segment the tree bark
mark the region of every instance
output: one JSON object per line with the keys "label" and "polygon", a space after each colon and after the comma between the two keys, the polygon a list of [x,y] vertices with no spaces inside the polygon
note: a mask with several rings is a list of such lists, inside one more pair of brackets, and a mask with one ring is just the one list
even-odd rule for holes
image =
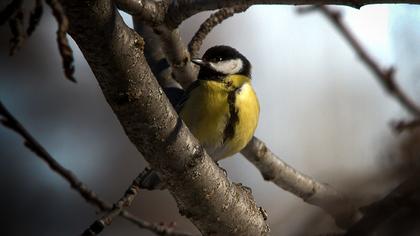
{"label": "tree bark", "polygon": [[107,101],[122,125],[128,137],[153,168],[159,172],[177,203],[181,214],[189,218],[204,235],[267,235],[268,227],[265,221],[264,211],[256,205],[248,189],[236,184],[230,183],[224,173],[210,158],[189,131],[173,109],[153,75],[143,54],[144,43],[142,38],[131,29],[126,26],[110,0],[61,0],[70,22],[70,28],[69,32],[80,48],[93,71]]}

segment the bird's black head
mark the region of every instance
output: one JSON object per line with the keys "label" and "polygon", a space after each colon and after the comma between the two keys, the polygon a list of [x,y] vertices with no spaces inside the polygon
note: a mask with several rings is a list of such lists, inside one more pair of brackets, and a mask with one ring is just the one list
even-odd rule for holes
{"label": "bird's black head", "polygon": [[192,62],[200,66],[200,70],[198,78],[206,80],[217,80],[218,77],[222,77],[228,75],[237,74],[244,75],[250,78],[251,69],[251,65],[247,58],[240,53],[235,49],[231,47],[227,46],[214,46],[206,51],[202,58],[203,59],[192,59]]}

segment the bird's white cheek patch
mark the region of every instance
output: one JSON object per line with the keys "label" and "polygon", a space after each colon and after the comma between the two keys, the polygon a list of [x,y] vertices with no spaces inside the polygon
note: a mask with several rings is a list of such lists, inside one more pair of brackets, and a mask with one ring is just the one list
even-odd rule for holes
{"label": "bird's white cheek patch", "polygon": [[210,63],[214,70],[223,74],[235,74],[239,72],[242,69],[243,65],[242,60],[240,59],[230,59],[232,60],[223,61],[215,63]]}

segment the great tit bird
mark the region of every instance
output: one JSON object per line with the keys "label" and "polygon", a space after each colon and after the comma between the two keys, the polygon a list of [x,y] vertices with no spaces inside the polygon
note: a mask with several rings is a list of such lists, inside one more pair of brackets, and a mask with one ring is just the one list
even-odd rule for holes
{"label": "great tit bird", "polygon": [[[214,46],[206,51],[201,59],[192,59],[192,62],[200,66],[198,77],[196,81],[192,83],[186,91],[181,93],[178,89],[166,89],[165,91],[181,117],[192,133],[206,150],[209,155],[216,161],[232,155],[244,148],[251,139],[257,126],[259,115],[259,103],[255,92],[251,85],[251,65],[247,58],[233,48],[228,46]],[[153,170],[142,182],[140,186],[147,189],[151,189],[162,188],[161,181]]]}
{"label": "great tit bird", "polygon": [[176,106],[180,116],[211,157],[216,161],[232,155],[242,150],[251,139],[257,126],[259,115],[259,103],[255,92],[251,85],[251,65],[247,58],[233,48],[228,46],[216,46],[207,50],[201,59],[192,59],[192,62],[200,66],[200,68],[197,80],[188,88],[185,98]]}

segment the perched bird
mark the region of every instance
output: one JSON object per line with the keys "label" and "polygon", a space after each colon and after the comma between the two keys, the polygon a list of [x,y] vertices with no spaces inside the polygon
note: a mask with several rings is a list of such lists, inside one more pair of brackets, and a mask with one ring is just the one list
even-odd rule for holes
{"label": "perched bird", "polygon": [[238,152],[245,147],[252,137],[257,126],[259,115],[259,105],[257,97],[254,90],[251,85],[251,65],[247,58],[233,48],[228,46],[216,46],[207,50],[201,59],[192,59],[192,62],[200,66],[200,68],[197,80],[191,85],[182,101],[176,106],[180,116],[211,157],[216,161],[232,155]]}
{"label": "perched bird", "polygon": [[[185,92],[180,92],[179,89],[166,89],[165,91],[181,117],[192,133],[206,150],[209,155],[216,161],[232,155],[244,148],[251,139],[257,126],[259,115],[259,103],[255,92],[251,85],[251,65],[247,58],[233,48],[228,46],[214,46],[206,51],[201,59],[192,59],[192,62],[200,66],[198,77]],[[144,188],[149,189],[162,188],[159,178],[155,172],[151,172],[145,179],[141,185]]]}

